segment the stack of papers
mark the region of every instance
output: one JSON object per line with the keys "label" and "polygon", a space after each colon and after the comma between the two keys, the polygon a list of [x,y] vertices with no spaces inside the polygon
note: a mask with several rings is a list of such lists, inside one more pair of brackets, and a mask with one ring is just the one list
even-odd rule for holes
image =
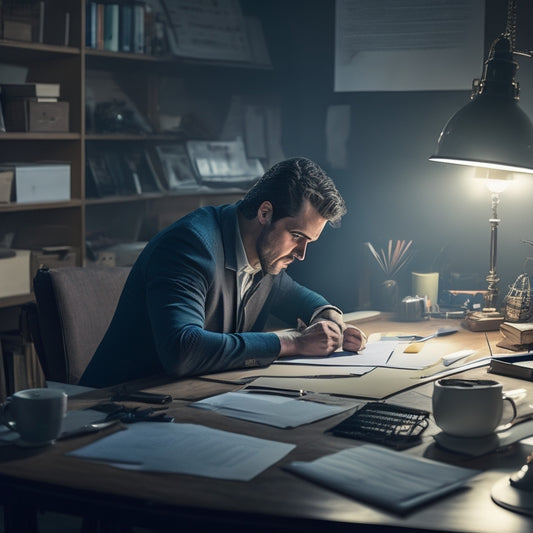
{"label": "stack of papers", "polygon": [[423,458],[415,457],[374,445],[364,445],[359,447],[346,449],[340,452],[326,456],[311,462],[291,462],[285,469],[352,497],[397,513],[403,514],[420,505],[452,491],[462,486],[481,471],[444,464]]}
{"label": "stack of papers", "polygon": [[228,392],[192,403],[190,406],[194,407],[212,410],[227,416],[265,424],[281,428],[290,428],[313,422],[342,412],[356,406],[360,402],[348,402],[343,405],[333,405],[287,397],[280,395],[243,392]]}

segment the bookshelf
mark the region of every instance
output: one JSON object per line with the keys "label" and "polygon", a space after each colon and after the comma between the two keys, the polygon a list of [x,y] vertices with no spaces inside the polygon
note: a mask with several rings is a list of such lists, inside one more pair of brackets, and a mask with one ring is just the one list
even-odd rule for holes
{"label": "bookshelf", "polygon": [[[46,0],[43,25],[60,26],[59,35],[65,35],[66,44],[51,44],[45,39],[50,32],[44,31],[44,42],[9,40],[0,37],[0,68],[27,69],[26,82],[60,83],[61,98],[69,102],[69,132],[0,132],[0,164],[13,161],[23,162],[60,161],[69,162],[71,171],[70,200],[28,203],[0,203],[0,239],[12,238],[12,248],[38,250],[48,246],[66,246],[75,252],[76,264],[84,267],[94,260],[86,245],[87,241],[101,234],[112,241],[147,240],[157,231],[175,219],[200,206],[236,201],[244,192],[236,188],[179,190],[162,189],[132,193],[93,195],[88,188],[90,178],[87,168],[88,155],[96,149],[105,148],[109,151],[151,152],[158,143],[179,143],[190,137],[216,139],[220,134],[234,93],[256,95],[258,86],[268,103],[272,103],[271,66],[261,63],[203,58],[177,57],[168,51],[159,56],[86,47],[86,0]],[[135,131],[105,131],[95,126],[94,103],[95,82],[102,78],[112,81],[150,128]],[[176,131],[166,131],[162,124],[166,111],[165,102],[172,101],[174,86],[181,92],[177,107],[185,125]],[[33,299],[29,293],[0,298],[0,309],[19,306]],[[69,28],[66,34],[64,26],[67,19]],[[256,96],[249,96],[254,103]]]}

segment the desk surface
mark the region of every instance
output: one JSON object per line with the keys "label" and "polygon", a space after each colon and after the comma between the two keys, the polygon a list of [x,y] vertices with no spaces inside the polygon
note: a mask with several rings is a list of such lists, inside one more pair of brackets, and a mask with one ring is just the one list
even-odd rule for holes
{"label": "desk surface", "polygon": [[[346,417],[345,413],[311,424],[286,430],[226,417],[213,412],[189,407],[190,401],[238,388],[232,384],[198,379],[176,381],[162,380],[149,390],[171,393],[174,399],[170,409],[177,422],[188,422],[263,438],[296,444],[296,448],[280,462],[248,482],[227,481],[186,475],[149,473],[123,470],[66,456],[66,452],[76,449],[115,430],[110,428],[101,433],[58,442],[49,448],[29,450],[11,446],[3,447],[0,456],[0,498],[7,504],[21,502],[77,514],[94,513],[170,530],[212,526],[218,529],[271,531],[278,527],[280,531],[343,531],[358,526],[357,531],[386,531],[387,527],[422,530],[508,533],[533,531],[533,519],[504,509],[491,501],[491,488],[498,481],[521,467],[532,448],[521,442],[503,450],[473,460],[438,448],[431,435],[439,430],[433,425],[426,431],[422,444],[403,452],[482,470],[467,487],[401,517],[364,504],[309,482],[281,469],[279,465],[295,460],[310,460],[362,443],[329,435],[325,431]],[[369,333],[390,330],[428,333],[451,321],[436,321],[415,323],[396,323],[381,317],[360,326]],[[403,403],[414,402],[430,410],[432,383],[426,383],[396,396],[392,400]],[[485,334],[462,330],[446,340],[456,342],[457,348],[486,348]],[[69,399],[69,408],[84,408],[109,397],[109,390],[99,390]],[[506,389],[526,388],[533,395],[533,383],[497,376]],[[469,376],[486,376],[486,367],[468,371]],[[487,335],[495,347],[499,332],[491,332]]]}

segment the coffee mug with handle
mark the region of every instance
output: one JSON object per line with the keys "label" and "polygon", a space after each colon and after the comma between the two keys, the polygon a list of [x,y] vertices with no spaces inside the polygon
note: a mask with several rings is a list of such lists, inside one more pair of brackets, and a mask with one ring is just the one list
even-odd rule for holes
{"label": "coffee mug with handle", "polygon": [[[433,413],[436,424],[447,434],[460,437],[483,437],[508,428],[510,424],[516,417],[517,410],[514,401],[503,394],[503,385],[498,381],[483,379],[469,379],[447,378],[435,381],[432,399]],[[502,421],[504,401],[510,402],[512,410],[511,420]]]}
{"label": "coffee mug with handle", "polygon": [[50,388],[36,388],[18,391],[8,397],[2,407],[1,414],[1,421],[10,429],[19,433],[20,437],[18,444],[25,446],[40,446],[53,443],[61,433],[63,422],[67,409],[67,396],[63,391]]}

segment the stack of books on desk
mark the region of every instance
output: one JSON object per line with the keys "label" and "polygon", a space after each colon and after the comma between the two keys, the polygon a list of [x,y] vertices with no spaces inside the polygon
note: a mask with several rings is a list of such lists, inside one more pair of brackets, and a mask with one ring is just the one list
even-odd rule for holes
{"label": "stack of books on desk", "polygon": [[500,332],[504,338],[498,345],[499,346],[511,349],[515,351],[521,351],[528,350],[533,344],[533,323],[529,322],[520,323],[508,322],[503,322],[500,326]]}

